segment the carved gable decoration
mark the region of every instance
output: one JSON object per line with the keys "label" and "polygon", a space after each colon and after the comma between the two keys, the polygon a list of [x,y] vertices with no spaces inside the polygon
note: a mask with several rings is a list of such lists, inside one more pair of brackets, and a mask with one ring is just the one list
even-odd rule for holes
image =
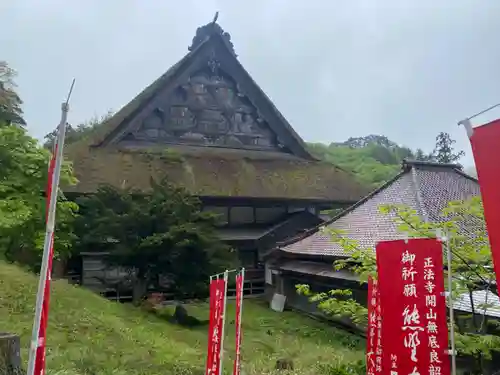
{"label": "carved gable decoration", "polygon": [[204,40],[210,37],[214,34],[219,34],[228,48],[230,52],[236,56],[233,43],[231,42],[231,38],[230,34],[226,32],[221,28],[219,24],[213,22],[206,25],[202,26],[198,28],[194,37],[193,38],[191,46],[187,50],[192,51],[202,44]]}
{"label": "carved gable decoration", "polygon": [[133,125],[121,139],[121,142],[137,142],[198,145],[269,150],[281,150],[277,137],[249,100],[238,89],[237,83],[229,76],[220,70],[214,61],[209,61],[206,67],[191,75],[185,83],[181,84],[139,123]]}

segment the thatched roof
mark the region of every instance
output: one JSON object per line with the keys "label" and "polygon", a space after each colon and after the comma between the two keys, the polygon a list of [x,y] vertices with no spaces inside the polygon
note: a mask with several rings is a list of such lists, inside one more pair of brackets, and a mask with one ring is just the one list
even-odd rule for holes
{"label": "thatched roof", "polygon": [[89,148],[82,144],[81,147],[70,147],[67,155],[73,162],[78,184],[64,190],[88,193],[95,191],[100,184],[108,184],[118,187],[129,187],[142,190],[149,190],[150,177],[157,179],[167,177],[197,195],[212,196],[306,199],[314,199],[327,201],[348,202],[356,201],[364,193],[364,189],[354,180],[350,174],[328,163],[304,160],[290,155],[258,152],[221,150],[206,148],[171,147],[161,150],[141,150],[98,148]]}
{"label": "thatched roof", "polygon": [[[316,160],[308,151],[303,141],[237,60],[228,34],[216,25],[199,29],[188,54],[102,125],[97,127],[91,136],[67,147],[65,156],[73,162],[78,184],[64,190],[87,193],[95,191],[100,184],[109,184],[119,187],[130,187],[145,191],[149,190],[150,178],[158,179],[166,177],[197,195],[212,196],[300,199],[311,199],[332,202],[352,203],[362,197],[366,191],[357,182],[351,174],[334,165]],[[183,82],[189,82],[190,73],[196,68],[207,65],[207,59],[214,59],[214,54],[227,74],[237,81],[237,86],[257,111],[271,133],[279,139],[280,147],[275,150],[253,150],[213,146],[147,143],[140,145],[123,144],[124,134],[129,133],[139,117],[157,107],[159,102]]]}

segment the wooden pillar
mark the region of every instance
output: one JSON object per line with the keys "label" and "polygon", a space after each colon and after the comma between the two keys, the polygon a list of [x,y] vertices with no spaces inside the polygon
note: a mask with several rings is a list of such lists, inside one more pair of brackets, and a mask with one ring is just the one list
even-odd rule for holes
{"label": "wooden pillar", "polygon": [[58,259],[54,259],[53,263],[52,274],[52,280],[61,279],[65,276],[66,270],[66,263],[68,262]]}
{"label": "wooden pillar", "polygon": [[12,375],[16,375],[21,374],[20,342],[19,336],[13,334],[5,333],[0,332],[0,374]]}

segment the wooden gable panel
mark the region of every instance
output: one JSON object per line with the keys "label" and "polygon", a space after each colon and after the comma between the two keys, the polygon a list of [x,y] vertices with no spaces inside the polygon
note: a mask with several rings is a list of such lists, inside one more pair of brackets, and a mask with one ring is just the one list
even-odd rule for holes
{"label": "wooden gable panel", "polygon": [[274,106],[270,100],[252,79],[239,62],[222,35],[215,33],[198,45],[163,76],[145,90],[147,94],[142,93],[108,121],[108,133],[101,138],[96,146],[115,145],[137,147],[149,147],[153,145],[183,145],[285,152],[310,160],[315,160],[307,150],[304,143]]}

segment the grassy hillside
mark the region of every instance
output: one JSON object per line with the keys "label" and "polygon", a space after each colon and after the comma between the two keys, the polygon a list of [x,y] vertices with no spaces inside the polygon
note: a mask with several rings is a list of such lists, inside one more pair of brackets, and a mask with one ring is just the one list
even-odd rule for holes
{"label": "grassy hillside", "polygon": [[399,145],[384,136],[376,135],[367,135],[369,136],[350,138],[344,142],[336,143],[332,143],[328,145],[320,143],[309,143],[308,146],[312,153],[322,159],[337,165],[347,170],[352,171],[359,181],[369,186],[377,187],[393,177],[401,171],[401,163],[403,159],[431,160],[433,156],[419,149],[414,151],[407,147]]}
{"label": "grassy hillside", "polygon": [[[133,307],[107,301],[86,290],[58,281],[53,284],[52,300],[48,335],[47,374],[203,374],[207,339],[207,328],[187,329],[174,325]],[[296,374],[331,374],[337,366],[363,360],[363,347],[359,340],[343,332],[291,312],[276,313],[256,301],[245,301],[243,321],[242,369],[246,375],[272,373],[276,359],[286,357],[294,358]],[[27,349],[32,324],[37,278],[15,266],[7,265],[0,261],[0,331],[21,334],[23,349],[22,354],[24,363],[27,358]],[[227,331],[225,363],[226,372],[230,371],[234,350],[234,326],[229,322]],[[194,315],[207,319],[207,308],[206,304],[190,305],[187,310]],[[234,317],[234,305],[228,305],[228,315]]]}

